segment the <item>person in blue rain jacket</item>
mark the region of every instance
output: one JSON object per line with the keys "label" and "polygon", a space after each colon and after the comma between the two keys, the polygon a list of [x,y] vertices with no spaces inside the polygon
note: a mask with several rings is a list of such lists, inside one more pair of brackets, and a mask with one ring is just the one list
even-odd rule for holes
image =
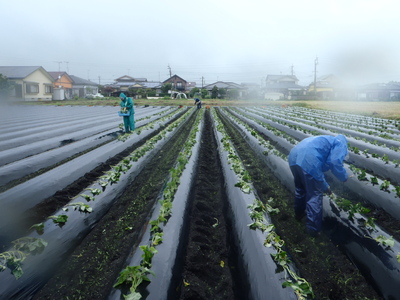
{"label": "person in blue rain jacket", "polygon": [[194,101],[196,102],[193,104],[198,106],[197,107],[199,110],[202,106],[202,103],[200,99],[199,98],[195,98]]}
{"label": "person in blue rain jacket", "polygon": [[306,214],[307,218],[306,225],[307,231],[311,236],[315,236],[320,233],[322,226],[323,211],[322,206],[323,192],[331,193],[328,184],[325,179],[324,172],[330,170],[339,180],[343,182],[347,181],[348,177],[347,173],[343,166],[343,162],[348,152],[347,140],[344,135],[340,134],[336,136],[325,135],[309,137],[304,139],[291,150],[288,158],[290,168],[294,177],[295,189],[295,200],[294,207],[296,219],[299,220]]}
{"label": "person in blue rain jacket", "polygon": [[134,104],[132,98],[128,97],[123,93],[119,93],[121,94],[119,96],[121,100],[120,104],[121,108],[125,108],[129,111],[129,116],[125,116],[123,117],[125,132],[129,133],[135,129],[135,125],[134,116],[135,112],[134,111]]}

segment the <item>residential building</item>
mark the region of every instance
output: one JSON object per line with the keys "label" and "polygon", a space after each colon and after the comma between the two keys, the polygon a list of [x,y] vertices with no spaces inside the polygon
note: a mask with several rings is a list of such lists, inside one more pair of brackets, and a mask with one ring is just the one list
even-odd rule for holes
{"label": "residential building", "polygon": [[304,88],[298,84],[298,80],[299,81],[295,75],[268,75],[266,79],[266,85],[264,89],[264,99],[269,100],[292,100],[299,96],[304,95]]}
{"label": "residential building", "polygon": [[73,75],[69,75],[72,80],[72,87],[71,96],[74,97],[76,96],[80,98],[84,98],[90,95],[94,95],[98,93],[99,91],[99,85],[89,80],[84,79]]}
{"label": "residential building", "polygon": [[209,92],[210,96],[215,86],[219,91],[219,93],[218,97],[222,96],[222,94],[219,90],[224,90],[227,95],[228,98],[233,97],[231,98],[236,98],[241,99],[245,97],[247,93],[248,88],[239,84],[233,82],[229,82],[217,81],[217,82],[204,86],[203,89],[205,89]]}
{"label": "residential building", "polygon": [[54,91],[53,92],[53,100],[60,100],[71,99],[72,97],[72,91],[73,81],[71,77],[65,72],[48,72],[52,77],[54,79],[53,86]]}
{"label": "residential building", "polygon": [[124,76],[117,78],[114,83],[109,85],[105,86],[105,89],[109,90],[111,95],[118,96],[122,92],[126,93],[129,96],[134,96],[135,90],[144,89],[150,89],[154,90],[156,94],[161,93],[161,89],[162,83],[158,81],[149,81],[145,78],[134,78],[125,74]]}
{"label": "residential building", "polygon": [[167,83],[171,83],[172,85],[172,89],[179,92],[184,92],[186,91],[186,87],[188,82],[182,78],[177,75],[173,75],[173,76],[162,82],[163,85]]}
{"label": "residential building", "polygon": [[12,100],[33,101],[51,101],[53,97],[53,85],[54,79],[43,67],[39,66],[0,66],[0,74],[5,76],[15,85],[9,96]]}
{"label": "residential building", "polygon": [[373,101],[400,101],[400,82],[390,82],[388,83],[378,83],[365,85],[361,86],[357,89],[356,96],[356,100]]}

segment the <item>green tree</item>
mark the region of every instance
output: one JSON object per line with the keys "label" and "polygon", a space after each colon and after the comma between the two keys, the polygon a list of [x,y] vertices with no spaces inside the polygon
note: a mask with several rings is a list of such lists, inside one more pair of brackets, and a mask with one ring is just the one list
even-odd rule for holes
{"label": "green tree", "polygon": [[227,94],[227,89],[219,89],[219,94],[221,99],[224,99],[226,94]]}
{"label": "green tree", "polygon": [[201,89],[201,94],[202,98],[206,98],[208,95],[208,90],[206,89]]}
{"label": "green tree", "polygon": [[193,98],[195,95],[195,94],[200,92],[200,89],[196,87],[192,89],[189,94],[189,97]]}
{"label": "green tree", "polygon": [[161,91],[165,94],[168,94],[168,91],[171,90],[172,90],[172,84],[170,83],[166,83],[161,87]]}
{"label": "green tree", "polygon": [[7,77],[2,74],[0,74],[0,95],[7,95],[10,91],[12,89],[13,85],[8,79]]}
{"label": "green tree", "polygon": [[137,94],[138,94],[140,98],[144,98],[146,97],[146,93],[145,89],[140,88],[137,90]]}
{"label": "green tree", "polygon": [[217,86],[214,86],[211,91],[211,97],[212,99],[216,99],[218,98],[219,90]]}
{"label": "green tree", "polygon": [[239,91],[236,89],[230,89],[228,92],[228,98],[231,99],[237,99],[239,96]]}

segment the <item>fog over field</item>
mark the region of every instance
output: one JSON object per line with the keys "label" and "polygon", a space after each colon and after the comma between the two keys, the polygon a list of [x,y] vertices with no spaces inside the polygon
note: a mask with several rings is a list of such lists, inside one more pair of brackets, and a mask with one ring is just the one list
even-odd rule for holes
{"label": "fog over field", "polygon": [[292,74],[297,76],[301,85],[307,85],[313,81],[315,69],[318,77],[333,74],[347,82],[364,83],[400,81],[400,47],[398,19],[399,2],[392,0],[373,1],[369,0],[315,0],[297,1],[291,0],[273,1],[251,0],[243,2],[201,0],[185,1],[181,0],[163,1],[159,0],[137,1],[118,0],[112,1],[80,1],[56,2],[47,0],[27,1],[20,0],[12,1],[0,0],[0,21],[2,48],[0,58],[0,66],[42,66],[48,71],[61,71],[102,84],[111,83],[117,78],[126,75],[151,81],[163,81],[175,73],[188,81],[210,84],[219,80],[263,84],[267,75]]}

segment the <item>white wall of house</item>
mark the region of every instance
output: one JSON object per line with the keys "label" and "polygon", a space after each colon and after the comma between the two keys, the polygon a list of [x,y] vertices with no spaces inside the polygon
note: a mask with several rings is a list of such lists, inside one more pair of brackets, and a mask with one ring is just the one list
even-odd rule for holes
{"label": "white wall of house", "polygon": [[26,77],[22,80],[17,80],[17,83],[21,84],[22,90],[22,99],[26,101],[52,101],[52,80],[44,73],[39,69],[34,72]]}
{"label": "white wall of house", "polygon": [[267,100],[272,100],[274,101],[279,100],[284,97],[284,94],[279,92],[267,92],[266,94],[265,92],[264,99]]}

